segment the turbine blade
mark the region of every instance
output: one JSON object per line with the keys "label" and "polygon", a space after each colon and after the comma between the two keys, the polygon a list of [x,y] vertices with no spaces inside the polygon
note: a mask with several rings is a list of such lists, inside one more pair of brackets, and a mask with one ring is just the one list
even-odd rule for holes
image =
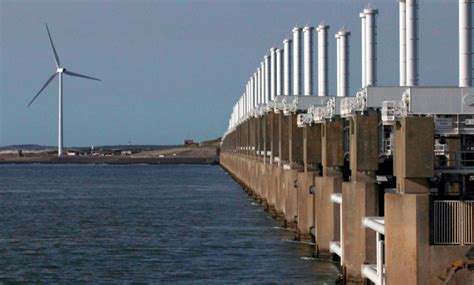
{"label": "turbine blade", "polygon": [[76,77],[80,77],[93,80],[100,81],[101,81],[100,79],[96,78],[83,75],[69,71],[66,70],[62,72],[68,75]]}
{"label": "turbine blade", "polygon": [[57,54],[56,50],[51,37],[49,29],[47,24],[46,23],[46,27],[50,42],[53,52],[55,58],[55,62],[58,69],[60,67],[60,63],[59,58]]}
{"label": "turbine blade", "polygon": [[29,103],[27,106],[28,108],[35,100],[46,87],[54,78],[57,74],[58,73],[54,73],[47,81],[35,96]]}

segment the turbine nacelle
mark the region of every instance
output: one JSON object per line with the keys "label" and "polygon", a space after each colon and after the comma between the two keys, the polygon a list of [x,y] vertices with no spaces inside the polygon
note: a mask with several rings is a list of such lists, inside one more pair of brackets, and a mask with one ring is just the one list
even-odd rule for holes
{"label": "turbine nacelle", "polygon": [[66,71],[66,69],[64,68],[59,67],[58,69],[57,67],[57,73],[62,73]]}

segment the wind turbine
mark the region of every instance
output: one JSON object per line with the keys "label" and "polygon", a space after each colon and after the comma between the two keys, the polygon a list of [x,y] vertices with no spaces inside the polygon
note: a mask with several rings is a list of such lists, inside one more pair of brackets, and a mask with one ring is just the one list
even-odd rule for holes
{"label": "wind turbine", "polygon": [[62,86],[63,74],[64,74],[76,77],[80,77],[93,80],[102,81],[99,79],[83,75],[69,71],[62,67],[61,67],[59,58],[52,40],[50,32],[47,23],[46,28],[53,53],[55,61],[56,67],[56,71],[46,82],[31,101],[29,102],[28,107],[32,104],[41,93],[58,74],[59,76],[59,82],[58,113],[58,156],[61,156],[63,152],[63,104],[62,100],[63,94],[63,84]]}

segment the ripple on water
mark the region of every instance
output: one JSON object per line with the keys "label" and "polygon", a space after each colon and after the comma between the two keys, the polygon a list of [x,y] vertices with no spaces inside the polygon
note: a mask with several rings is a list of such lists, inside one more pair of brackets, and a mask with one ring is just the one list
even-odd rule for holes
{"label": "ripple on water", "polygon": [[83,165],[2,165],[0,173],[0,249],[2,253],[0,260],[0,282],[51,283],[127,283],[132,282],[161,283],[300,283],[331,284],[336,279],[338,271],[334,264],[310,258],[314,246],[306,243],[292,242],[293,232],[279,227],[278,223],[256,206],[262,206],[254,201],[249,202],[247,194],[222,170],[215,166],[184,166],[138,165],[126,166]]}

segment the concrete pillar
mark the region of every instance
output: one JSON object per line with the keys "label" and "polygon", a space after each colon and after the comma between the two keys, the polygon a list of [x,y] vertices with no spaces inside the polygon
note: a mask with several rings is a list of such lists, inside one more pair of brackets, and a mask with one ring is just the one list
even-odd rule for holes
{"label": "concrete pillar", "polygon": [[315,178],[315,210],[316,246],[318,255],[329,255],[329,243],[332,241],[339,241],[340,237],[340,211],[339,206],[331,202],[330,198],[332,194],[338,193],[342,193],[342,168],[344,164],[344,120],[340,118],[336,118],[332,120],[324,122],[321,126],[321,161],[323,169],[323,176]]}
{"label": "concrete pillar", "polygon": [[433,156],[434,136],[434,125],[433,118],[429,117],[405,117],[399,127],[395,127],[394,134],[394,174],[397,178],[397,192],[409,194],[428,193],[428,186],[429,178],[434,177],[434,160]]}
{"label": "concrete pillar", "polygon": [[313,193],[311,193],[311,187],[313,187],[315,182],[315,176],[320,176],[319,165],[321,162],[321,125],[315,125],[311,126],[303,126],[303,150],[304,172],[298,172],[297,209],[297,227],[298,233],[297,238],[300,240],[312,240],[311,231],[315,224],[315,211],[314,209],[315,197]]}
{"label": "concrete pillar", "polygon": [[279,118],[279,139],[280,137],[279,145],[279,149],[280,165],[282,165],[289,162],[289,132],[288,121],[288,117],[283,115],[281,112],[278,116]]}
{"label": "concrete pillar", "polygon": [[431,281],[430,274],[429,221],[429,195],[425,194],[412,194],[408,195],[396,193],[387,193],[384,200],[385,212],[385,252],[386,284],[426,284]]}
{"label": "concrete pillar", "polygon": [[303,132],[302,128],[298,128],[297,123],[297,114],[292,114],[288,116],[288,121],[289,141],[288,146],[289,144],[289,164],[292,169],[297,169],[302,170],[303,162]]}
{"label": "concrete pillar", "polygon": [[270,117],[267,115],[269,114],[264,114],[263,119],[264,119],[263,128],[263,159],[265,164],[269,163],[269,159],[268,152],[270,152],[270,134],[271,126]]}
{"label": "concrete pillar", "polygon": [[[386,263],[386,284],[425,284],[431,279],[430,271],[439,260],[430,261],[430,253],[429,218],[430,214],[429,193],[429,178],[434,175],[433,164],[434,126],[433,117],[407,117],[402,119],[400,125],[395,127],[394,144],[394,174],[397,180],[397,193],[385,194],[385,241]],[[399,254],[405,252],[411,254]]]}
{"label": "concrete pillar", "polygon": [[270,112],[269,114],[271,121],[271,133],[270,131],[271,139],[271,146],[270,144],[271,152],[271,156],[270,163],[273,164],[275,163],[275,158],[280,156],[279,155],[279,141],[280,143],[279,136],[279,125],[278,114],[273,113],[275,112]]}
{"label": "concrete pillar", "polygon": [[253,117],[251,117],[250,120],[250,146],[249,155],[253,158],[255,157],[256,143],[256,119]]}
{"label": "concrete pillar", "polygon": [[255,150],[254,152],[258,160],[259,156],[260,158],[261,142],[261,119],[260,117],[256,117],[255,120]]}
{"label": "concrete pillar", "polygon": [[321,163],[321,149],[322,151],[321,142],[321,125],[319,124],[310,126],[306,126],[302,128],[303,132],[303,156],[304,170],[305,172],[310,171],[314,171],[319,170],[319,166]]}
{"label": "concrete pillar", "polygon": [[379,152],[378,143],[378,136],[379,132],[378,125],[378,115],[376,111],[368,111],[364,114],[357,114],[350,118],[350,132],[349,136],[351,181],[343,183],[342,196],[342,249],[343,253],[342,264],[345,270],[345,280],[350,284],[362,284],[361,269],[361,265],[365,263],[375,263],[375,235],[373,231],[363,227],[362,222],[363,217],[378,215],[378,191],[375,181],[375,172],[378,168],[378,156]]}
{"label": "concrete pillar", "polygon": [[250,156],[252,152],[251,150],[252,146],[252,122],[250,118],[249,117],[245,123],[246,127],[247,145],[247,147],[245,153],[248,156]]}

